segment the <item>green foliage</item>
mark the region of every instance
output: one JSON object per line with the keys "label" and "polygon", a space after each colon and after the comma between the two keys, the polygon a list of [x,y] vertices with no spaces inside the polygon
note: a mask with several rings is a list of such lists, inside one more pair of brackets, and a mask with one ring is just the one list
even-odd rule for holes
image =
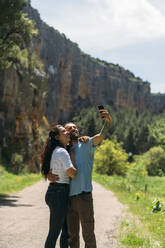
{"label": "green foliage", "polygon": [[80,134],[83,135],[87,135],[91,136],[95,135],[98,131],[99,130],[100,132],[102,125],[102,119],[101,121],[98,117],[98,114],[95,108],[91,108],[87,110],[85,109],[83,109],[78,115],[73,118],[73,122],[78,126]]}
{"label": "green foliage", "polygon": [[12,154],[12,156],[11,161],[14,165],[19,164],[23,162],[23,158],[22,155],[16,153]]}
{"label": "green foliage", "polygon": [[156,213],[157,212],[162,210],[162,203],[159,201],[161,200],[155,199],[154,200],[152,203],[152,212]]}
{"label": "green foliage", "polygon": [[131,248],[135,247],[152,248],[160,247],[160,243],[156,241],[155,243],[152,236],[146,229],[144,225],[142,225],[138,220],[138,225],[137,222],[137,218],[133,216],[127,215],[122,222],[120,226],[119,234],[118,237],[120,242],[119,246],[116,247],[118,248],[131,247]]}
{"label": "green foliage", "polygon": [[23,8],[26,6],[27,1],[23,0],[14,0],[16,1],[8,0],[0,0],[0,8],[1,12],[0,19],[0,27],[1,25],[0,34],[0,68],[3,69],[9,68],[12,65],[22,64],[23,67],[27,68],[29,61],[29,46],[32,39],[38,32],[34,29],[34,24],[31,20],[26,17],[26,14],[22,13]]}
{"label": "green foliage", "polygon": [[165,175],[165,151],[162,147],[158,146],[160,147],[154,147],[152,148],[147,152],[140,156],[139,155],[140,162],[145,164],[147,172],[148,171],[149,176],[157,176],[155,175],[161,176]]}
{"label": "green foliage", "polygon": [[144,241],[144,239],[137,237],[138,236],[133,233],[129,233],[131,234],[128,234],[126,238],[121,241],[121,243],[129,246],[130,247],[141,247],[143,245]]}
{"label": "green foliage", "polygon": [[144,183],[146,182],[146,178],[148,174],[144,163],[138,162],[134,163],[132,163],[128,171],[127,170],[126,184],[128,189],[128,184],[131,190],[131,188],[137,191],[138,190],[144,190]]}
{"label": "green foliage", "polygon": [[114,138],[113,141],[108,140],[104,140],[101,145],[97,150],[95,154],[95,161],[94,159],[95,168],[96,172],[103,174],[111,175],[115,174],[120,175],[125,175],[129,167],[128,159],[128,155],[127,154],[123,149],[121,144],[117,142],[116,138]]}
{"label": "green foliage", "polygon": [[140,81],[141,83],[141,79],[133,77],[131,77],[127,79],[132,82],[136,82],[136,83]]}
{"label": "green foliage", "polygon": [[22,172],[24,168],[23,160],[23,156],[22,155],[17,153],[13,153],[11,158],[12,170],[14,173],[18,174]]}
{"label": "green foliage", "polygon": [[150,133],[151,133],[153,138],[155,141],[155,145],[162,146],[165,150],[165,112],[162,114],[154,117],[154,121],[150,126]]}
{"label": "green foliage", "polygon": [[26,6],[27,2],[27,0],[14,0],[16,1],[10,0],[1,0],[0,4],[1,8],[0,23],[4,22],[3,21],[8,24],[12,24],[16,19],[16,17],[19,18],[20,16],[20,11]]}
{"label": "green foliage", "polygon": [[34,89],[38,89],[37,85],[31,82],[31,83],[28,84]]}
{"label": "green foliage", "polygon": [[[135,109],[118,109],[111,107],[108,105],[104,107],[110,112],[112,117],[112,121],[111,123],[109,132],[107,134],[107,138],[111,139],[115,136],[117,137],[118,141],[123,143],[123,148],[129,153],[137,154],[141,154],[148,151],[152,147],[156,145],[160,145],[160,146],[164,147],[165,141],[165,124],[164,120],[165,116],[165,113],[158,115],[152,116],[148,113],[144,111],[145,112],[140,113]],[[91,136],[96,133],[100,132],[102,125],[102,121],[98,116],[97,106],[91,108],[82,110],[78,115],[73,118],[73,120],[77,125],[80,131],[81,135],[87,135]]]}

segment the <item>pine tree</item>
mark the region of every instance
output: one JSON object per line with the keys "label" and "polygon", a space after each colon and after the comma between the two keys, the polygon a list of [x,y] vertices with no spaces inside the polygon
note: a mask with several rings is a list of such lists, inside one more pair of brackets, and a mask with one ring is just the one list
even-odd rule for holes
{"label": "pine tree", "polygon": [[135,144],[134,135],[135,129],[131,126],[129,129],[128,134],[125,140],[125,143],[124,148],[125,148],[127,152],[134,154],[136,153],[136,149]]}
{"label": "pine tree", "polygon": [[87,131],[88,129],[87,133],[90,137],[94,136],[96,134],[95,121],[93,117],[93,115],[88,121],[88,127]]}
{"label": "pine tree", "polygon": [[149,138],[149,130],[148,125],[146,125],[141,128],[137,143],[138,151],[140,153],[146,152],[149,148],[148,140]]}

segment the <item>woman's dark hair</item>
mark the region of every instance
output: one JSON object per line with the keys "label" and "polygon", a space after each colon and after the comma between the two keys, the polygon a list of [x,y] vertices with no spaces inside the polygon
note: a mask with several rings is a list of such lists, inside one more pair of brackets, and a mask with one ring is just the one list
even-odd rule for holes
{"label": "woman's dark hair", "polygon": [[56,136],[60,134],[60,128],[63,126],[59,125],[55,125],[51,130],[49,133],[49,136],[46,142],[46,144],[42,153],[41,158],[42,163],[41,170],[42,175],[46,178],[47,178],[47,174],[49,173],[50,167],[50,163],[52,155],[53,152],[56,147],[59,146],[63,147],[58,140],[55,139],[55,135]]}

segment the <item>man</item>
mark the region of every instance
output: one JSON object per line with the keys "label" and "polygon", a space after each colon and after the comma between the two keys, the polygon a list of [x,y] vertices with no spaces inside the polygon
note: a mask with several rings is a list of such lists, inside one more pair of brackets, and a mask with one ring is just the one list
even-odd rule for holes
{"label": "man", "polygon": [[71,145],[72,145],[70,154],[73,159],[74,156],[74,165],[77,170],[77,174],[75,178],[71,180],[70,185],[70,205],[67,216],[68,232],[69,237],[68,242],[71,248],[80,248],[79,237],[79,224],[81,221],[82,233],[85,244],[85,248],[96,248],[96,241],[94,231],[94,213],[93,209],[92,188],[92,175],[93,163],[95,147],[101,143],[105,136],[106,130],[109,129],[111,118],[107,110],[103,109],[105,110],[100,110],[99,116],[106,121],[100,133],[90,138],[86,143],[81,142],[80,143],[78,139],[79,135],[78,129],[74,123],[67,123],[64,128],[69,132],[71,140]]}

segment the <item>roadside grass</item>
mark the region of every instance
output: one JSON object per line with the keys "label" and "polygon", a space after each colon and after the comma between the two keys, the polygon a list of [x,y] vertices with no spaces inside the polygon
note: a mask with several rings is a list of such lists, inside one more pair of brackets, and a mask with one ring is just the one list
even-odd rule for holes
{"label": "roadside grass", "polygon": [[7,194],[21,190],[26,187],[31,185],[40,180],[41,180],[41,176],[38,172],[38,174],[31,174],[25,173],[27,174],[21,174],[17,175],[7,172],[3,166],[1,164],[0,166],[0,197],[7,195]]}
{"label": "roadside grass", "polygon": [[118,235],[119,243],[117,247],[118,248],[127,248],[125,247],[131,248],[129,247],[134,248],[138,247],[141,248],[164,248],[164,246],[161,246],[159,241],[154,240],[152,236],[152,235],[144,224],[139,221],[137,217],[127,213],[127,214],[123,219],[120,225]]}
{"label": "roadside grass", "polygon": [[[113,191],[120,201],[128,206],[129,206],[129,210],[136,218],[134,219],[126,217],[123,221],[120,227],[119,237],[120,241],[120,247],[134,247],[153,248],[160,247],[165,248],[165,184],[165,177],[146,177],[145,181],[139,181],[138,184],[140,185],[131,185],[130,182],[127,182],[127,179],[119,176],[110,176],[93,173],[93,180],[101,184],[105,187]],[[160,202],[159,206],[158,211],[153,212],[155,204],[153,203],[154,199],[158,199]]]}

